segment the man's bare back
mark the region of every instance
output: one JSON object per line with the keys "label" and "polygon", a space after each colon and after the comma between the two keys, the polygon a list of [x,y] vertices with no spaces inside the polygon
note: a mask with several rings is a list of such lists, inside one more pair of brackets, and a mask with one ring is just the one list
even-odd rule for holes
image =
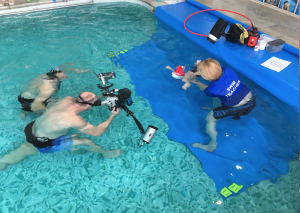
{"label": "man's bare back", "polygon": [[74,124],[79,122],[77,121],[82,119],[82,118],[74,112],[74,107],[73,105],[76,100],[74,97],[68,96],[67,97],[59,101],[55,104],[35,121],[32,132],[35,136],[40,137],[46,137],[50,139],[54,139],[62,135],[66,134],[69,130],[70,128],[74,127]]}

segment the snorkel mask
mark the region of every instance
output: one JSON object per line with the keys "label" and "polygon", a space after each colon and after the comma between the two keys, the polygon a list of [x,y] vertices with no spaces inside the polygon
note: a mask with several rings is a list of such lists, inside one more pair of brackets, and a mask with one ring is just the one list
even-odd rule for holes
{"label": "snorkel mask", "polygon": [[51,70],[47,73],[46,74],[49,78],[51,80],[59,78],[55,75],[58,73],[61,73],[63,71],[61,71],[57,68],[55,68]]}
{"label": "snorkel mask", "polygon": [[87,104],[93,107],[97,106],[101,106],[101,100],[98,100],[93,103],[86,102],[80,95],[78,96],[79,98],[82,102],[78,102],[80,101],[76,100],[77,103],[82,104]]}

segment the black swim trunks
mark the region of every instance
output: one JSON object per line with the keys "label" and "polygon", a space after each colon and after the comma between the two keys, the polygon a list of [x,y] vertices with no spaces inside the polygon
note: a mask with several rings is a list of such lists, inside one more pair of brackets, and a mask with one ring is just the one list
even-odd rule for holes
{"label": "black swim trunks", "polygon": [[33,121],[26,126],[24,130],[26,136],[26,140],[33,145],[42,153],[52,153],[68,149],[68,147],[72,146],[73,144],[73,142],[72,135],[63,135],[55,139],[50,139],[46,137],[35,137],[32,133],[32,128],[34,124],[35,121]]}
{"label": "black swim trunks", "polygon": [[33,111],[31,109],[31,105],[34,101],[34,99],[28,99],[21,97],[21,95],[18,96],[18,101],[21,103],[22,107],[21,109],[25,111],[29,111],[29,112]]}
{"label": "black swim trunks", "polygon": [[52,146],[52,141],[55,139],[51,139],[44,137],[35,137],[32,133],[32,128],[34,124],[35,121],[33,121],[26,126],[24,130],[26,136],[26,140],[30,143],[39,148],[44,148],[50,146]]}
{"label": "black swim trunks", "polygon": [[213,115],[216,120],[224,118],[229,117],[231,116],[233,120],[239,120],[241,115],[242,116],[249,114],[255,107],[256,105],[255,97],[252,95],[252,99],[245,104],[237,107],[223,107],[225,106],[218,107],[213,110]]}
{"label": "black swim trunks", "polygon": [[[18,96],[18,101],[21,103],[22,107],[21,109],[25,111],[32,112],[31,108],[31,104],[33,103],[35,99],[28,99],[21,97],[21,95]],[[48,100],[52,97],[50,97],[43,102],[45,106],[46,107],[48,103]]]}

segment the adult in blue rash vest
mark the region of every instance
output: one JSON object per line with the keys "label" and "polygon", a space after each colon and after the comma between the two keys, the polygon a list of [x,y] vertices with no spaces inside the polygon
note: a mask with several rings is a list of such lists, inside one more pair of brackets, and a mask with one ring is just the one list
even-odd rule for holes
{"label": "adult in blue rash vest", "polygon": [[210,136],[211,140],[209,144],[205,145],[196,142],[191,146],[198,148],[211,152],[215,150],[217,146],[217,140],[216,121],[223,118],[230,117],[236,120],[240,119],[240,116],[244,116],[249,114],[253,109],[256,105],[255,98],[247,86],[244,85],[234,71],[229,67],[221,67],[218,61],[211,59],[207,59],[200,62],[197,66],[197,72],[187,72],[191,76],[200,75],[203,79],[208,80],[211,82],[209,86],[205,85],[198,81],[194,78],[191,78],[190,81],[196,84],[207,96],[220,99],[222,103],[222,106],[216,107],[216,99],[213,99],[215,109],[208,113],[206,120],[207,120],[206,129],[206,133]]}

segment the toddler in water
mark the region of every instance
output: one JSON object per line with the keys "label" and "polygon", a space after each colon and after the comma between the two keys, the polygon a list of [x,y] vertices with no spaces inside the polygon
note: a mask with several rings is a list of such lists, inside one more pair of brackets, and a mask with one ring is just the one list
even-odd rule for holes
{"label": "toddler in water", "polygon": [[[216,97],[220,99],[222,103],[222,106],[216,107],[213,99],[215,109],[208,113],[206,120],[207,120],[206,129],[206,133],[210,136],[211,140],[209,144],[205,145],[200,143],[196,143],[192,144],[193,147],[200,148],[206,151],[213,152],[216,148],[217,144],[217,140],[216,121],[220,119],[228,117],[232,117],[232,119],[238,120],[242,116],[249,114],[253,109],[256,105],[255,98],[252,94],[248,87],[244,85],[234,71],[229,67],[221,67],[218,61],[209,58],[205,60],[198,63],[196,72],[188,72],[184,75],[191,76],[188,80],[189,81],[196,84],[207,96],[212,97]],[[200,75],[203,79],[208,80],[211,82],[208,87],[195,79],[195,75]]]}
{"label": "toddler in water", "polygon": [[197,61],[194,65],[188,72],[184,73],[185,66],[178,66],[175,72],[170,66],[167,66],[166,69],[168,69],[172,71],[172,77],[176,79],[181,79],[185,84],[181,87],[185,90],[186,90],[192,85],[189,83],[196,79],[196,77],[201,77],[198,75],[193,74],[197,71],[197,66],[200,62],[202,60],[197,60]]}

